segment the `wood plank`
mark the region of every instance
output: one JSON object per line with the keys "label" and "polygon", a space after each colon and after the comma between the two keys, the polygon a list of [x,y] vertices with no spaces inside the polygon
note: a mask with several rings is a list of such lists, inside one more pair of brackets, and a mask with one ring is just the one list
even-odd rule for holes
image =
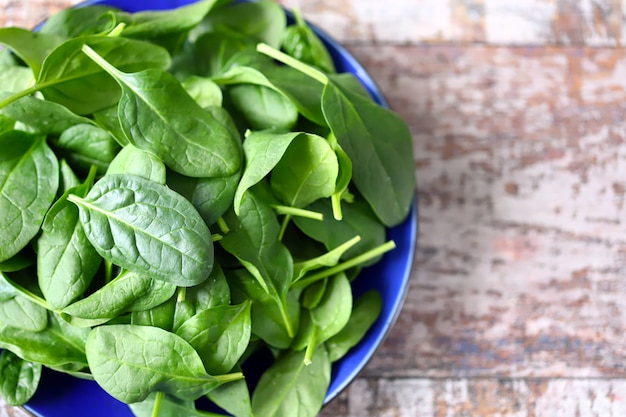
{"label": "wood plank", "polygon": [[411,291],[399,322],[367,371],[368,376],[392,375],[421,376],[623,376],[626,359],[624,323],[626,318],[624,267],[626,248],[624,196],[626,169],[626,53],[618,49],[424,46],[393,47],[355,46],[350,49],[365,64],[399,113],[408,121],[414,134],[415,156],[420,202],[420,238]]}
{"label": "wood plank", "polygon": [[23,409],[18,407],[9,407],[0,396],[0,417],[32,417],[32,415]]}
{"label": "wood plank", "polygon": [[360,379],[350,386],[346,392],[323,411],[321,417],[386,417],[405,416],[434,417],[468,416],[529,417],[554,417],[561,416],[598,417],[621,416],[626,415],[626,380],[598,380],[590,379],[576,380],[562,379],[552,380],[528,379]]}

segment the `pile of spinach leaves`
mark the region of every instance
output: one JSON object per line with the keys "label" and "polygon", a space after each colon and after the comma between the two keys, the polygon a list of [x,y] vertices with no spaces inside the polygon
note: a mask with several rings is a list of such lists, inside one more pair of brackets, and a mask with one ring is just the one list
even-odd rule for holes
{"label": "pile of spinach leaves", "polygon": [[[386,241],[385,228],[399,224],[407,217],[415,188],[410,131],[398,116],[375,103],[351,74],[337,74],[326,48],[299,14],[291,26],[279,5],[266,1],[231,4],[226,1],[206,0],[173,10],[127,13],[103,5],[65,10],[49,18],[37,33],[19,28],[0,28],[0,117],[0,385],[0,394],[9,404],[25,404],[35,392],[43,367],[95,381],[112,396],[129,404],[136,416],[215,415],[196,409],[195,401],[204,396],[233,416],[314,416],[320,411],[330,382],[332,365],[363,337],[380,312],[380,297],[371,291],[353,300],[351,283],[361,267],[375,262],[395,244]],[[244,378],[246,366],[261,350],[270,351],[275,360],[250,393]]]}

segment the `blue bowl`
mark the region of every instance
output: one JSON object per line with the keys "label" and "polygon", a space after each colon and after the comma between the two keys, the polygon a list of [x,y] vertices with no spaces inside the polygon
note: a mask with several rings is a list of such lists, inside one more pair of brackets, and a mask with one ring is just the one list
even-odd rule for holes
{"label": "blue bowl", "polygon": [[[407,293],[415,248],[418,224],[417,217],[417,203],[415,200],[408,218],[401,224],[388,230],[388,239],[393,239],[396,244],[396,249],[386,254],[380,262],[363,270],[353,285],[355,296],[373,289],[377,290],[382,298],[382,310],[380,316],[361,342],[333,366],[330,388],[325,399],[325,405],[333,399],[354,380],[371,358],[393,325],[402,307]],[[81,417],[87,415],[91,417],[133,417],[128,406],[111,397],[94,382],[79,379],[51,371],[44,371],[40,386],[36,394],[26,407],[31,412],[40,417]],[[371,77],[357,60],[343,47],[323,31],[312,25],[314,30],[326,45],[333,59],[338,72],[348,72],[354,74],[362,83],[376,102],[388,108],[386,100]],[[107,5],[131,12],[146,10],[166,10],[194,3],[196,0],[89,0],[76,7],[83,7],[89,5]]]}

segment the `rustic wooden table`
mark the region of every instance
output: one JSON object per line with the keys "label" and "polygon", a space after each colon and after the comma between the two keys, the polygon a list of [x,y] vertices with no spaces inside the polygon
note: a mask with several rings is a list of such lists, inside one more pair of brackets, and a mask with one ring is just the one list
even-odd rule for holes
{"label": "rustic wooden table", "polygon": [[[420,214],[420,235],[411,289],[402,315],[380,351],[359,378],[323,412],[324,416],[352,417],[385,416],[415,417],[474,416],[489,417],[626,416],[626,276],[626,230],[621,228],[626,217],[626,48],[626,2],[609,0],[283,0],[285,6],[300,6],[304,15],[344,43],[375,77],[392,105],[407,121],[413,131]],[[74,0],[0,0],[0,26],[31,26],[49,14],[78,1]],[[23,411],[0,405],[0,417],[26,415]]]}

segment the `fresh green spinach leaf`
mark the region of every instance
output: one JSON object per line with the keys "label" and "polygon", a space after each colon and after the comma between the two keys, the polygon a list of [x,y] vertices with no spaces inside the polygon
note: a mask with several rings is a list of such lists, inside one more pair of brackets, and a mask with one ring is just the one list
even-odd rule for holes
{"label": "fresh green spinach leaf", "polygon": [[130,144],[128,144],[119,151],[109,165],[106,173],[109,175],[120,174],[136,175],[157,183],[162,184],[166,184],[166,168],[163,162],[155,155],[149,152],[144,151]]}
{"label": "fresh green spinach leaf", "polygon": [[[123,91],[118,110],[122,127],[127,137],[133,144],[141,149],[150,151],[161,157],[167,166],[184,175],[196,177],[230,176],[239,170],[241,161],[238,138],[233,138],[230,131],[216,121],[212,115],[201,108],[185,91],[177,80],[169,73],[156,69],[135,73],[123,73],[114,67],[91,49],[85,47],[85,52],[118,82]],[[177,102],[176,106],[172,106],[171,102]]]}
{"label": "fresh green spinach leaf", "polygon": [[93,175],[82,184],[67,191],[49,210],[43,223],[41,234],[37,240],[37,271],[39,286],[45,298],[53,309],[62,309],[85,292],[99,268],[102,260],[87,238],[79,219],[79,209],[67,199],[71,193],[83,197],[87,194],[93,182]]}
{"label": "fresh green spinach leaf", "polygon": [[0,375],[2,375],[0,382],[0,394],[6,403],[13,406],[21,406],[28,402],[34,394],[39,384],[42,369],[42,365],[23,360],[8,350],[5,350],[0,353]]}
{"label": "fresh green spinach leaf", "polygon": [[190,286],[199,284],[208,278],[213,264],[213,247],[210,231],[192,204],[181,196],[165,186],[137,176],[127,175],[107,175],[97,182],[84,199],[72,194],[67,198],[79,207],[80,219],[88,239],[103,258],[125,269],[181,286]]}
{"label": "fresh green spinach leaf", "polygon": [[186,341],[172,333],[155,327],[126,325],[109,325],[95,328],[91,331],[86,344],[89,366],[96,381],[112,396],[123,402],[132,403],[145,400],[151,392],[158,391],[171,394],[184,400],[193,400],[209,392],[222,384],[243,378],[241,373],[213,376],[207,374],[197,353]]}
{"label": "fresh green spinach leaf", "polygon": [[59,174],[58,161],[55,155],[45,142],[45,138],[17,131],[10,131],[0,135],[0,149],[4,149],[0,156],[0,211],[2,215],[0,219],[0,261],[4,261],[12,257],[25,247],[38,232],[48,209],[54,200],[59,182]]}
{"label": "fresh green spinach leaf", "polygon": [[176,330],[176,334],[186,340],[199,354],[204,364],[205,368],[209,373],[217,375],[226,373],[232,370],[245,351],[249,343],[251,331],[250,302],[245,302],[239,305],[225,306],[219,306],[201,311],[186,321]]}
{"label": "fresh green spinach leaf", "polygon": [[304,365],[304,352],[287,352],[272,365],[262,376],[252,396],[252,409],[255,417],[269,417],[288,416],[313,417],[317,415],[321,409],[330,381],[330,362],[325,348],[321,347],[316,350],[310,365]]}

